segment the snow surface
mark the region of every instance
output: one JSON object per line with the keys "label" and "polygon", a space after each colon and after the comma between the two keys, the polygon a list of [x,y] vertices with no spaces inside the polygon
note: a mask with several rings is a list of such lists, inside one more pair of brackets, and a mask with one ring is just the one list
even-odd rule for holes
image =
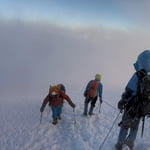
{"label": "snow surface", "polygon": [[[99,150],[100,147],[108,133],[115,119],[120,112],[116,109],[115,110],[114,102],[108,101],[104,101],[101,108],[101,112],[99,114],[99,105],[98,101],[94,110],[95,115],[91,117],[86,117],[82,116],[84,99],[73,100],[76,105],[75,113],[66,101],[64,104],[62,118],[57,125],[53,125],[50,123],[52,120],[51,114],[51,109],[47,106],[44,111],[42,119],[42,123],[40,125],[40,112],[39,110],[43,99],[26,98],[14,97],[12,98],[2,98],[0,102],[0,150]],[[145,123],[145,129],[144,136],[145,137],[141,138],[141,123],[139,129],[136,141],[136,145],[135,150],[150,150],[150,144],[149,140],[150,136],[149,132],[150,122],[148,118]],[[116,143],[119,130],[118,124],[121,119],[121,114],[120,114],[103,146],[100,150],[114,150],[114,144]],[[106,104],[109,103],[110,105]]]}

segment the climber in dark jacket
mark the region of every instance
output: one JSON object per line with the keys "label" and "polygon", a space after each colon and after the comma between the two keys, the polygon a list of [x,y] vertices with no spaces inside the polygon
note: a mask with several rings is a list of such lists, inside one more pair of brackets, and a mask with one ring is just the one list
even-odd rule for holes
{"label": "climber in dark jacket", "polygon": [[[140,78],[149,72],[150,72],[150,50],[145,50],[139,55],[135,64],[134,63],[134,67],[136,71],[131,78],[128,83],[123,94],[122,95],[121,99],[118,103],[118,108],[122,111],[124,111],[123,115],[122,120],[119,125],[120,125],[121,128],[120,131],[118,138],[117,144],[115,145],[116,149],[117,150],[122,150],[124,144],[128,146],[131,149],[129,150],[133,150],[134,146],[134,142],[136,138],[137,133],[140,120],[140,115],[139,117],[137,113],[131,109],[131,106],[136,99],[137,99],[139,92],[139,88]],[[136,107],[136,105],[134,102],[134,107]]]}

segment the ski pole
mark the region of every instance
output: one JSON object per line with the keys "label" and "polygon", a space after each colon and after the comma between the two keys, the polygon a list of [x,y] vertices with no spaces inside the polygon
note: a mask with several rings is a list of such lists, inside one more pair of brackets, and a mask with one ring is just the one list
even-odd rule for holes
{"label": "ski pole", "polygon": [[146,117],[143,117],[142,122],[142,126],[141,137],[143,137],[144,130],[145,118]]}
{"label": "ski pole", "polygon": [[112,130],[115,124],[118,119],[121,112],[119,112],[114,121],[110,129],[109,130],[108,134],[107,134],[99,148],[99,150],[101,150],[108,137]]}
{"label": "ski pole", "polygon": [[101,111],[101,101],[99,104],[99,114]]}
{"label": "ski pole", "polygon": [[40,120],[40,125],[42,122],[42,113],[41,111]]}
{"label": "ski pole", "polygon": [[74,116],[74,124],[76,124],[76,119],[75,112],[75,108],[73,108]]}

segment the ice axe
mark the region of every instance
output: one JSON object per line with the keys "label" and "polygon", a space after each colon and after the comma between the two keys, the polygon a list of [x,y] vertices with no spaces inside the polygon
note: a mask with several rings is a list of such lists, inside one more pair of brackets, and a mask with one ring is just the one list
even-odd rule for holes
{"label": "ice axe", "polygon": [[40,120],[40,125],[42,122],[42,113],[41,111]]}

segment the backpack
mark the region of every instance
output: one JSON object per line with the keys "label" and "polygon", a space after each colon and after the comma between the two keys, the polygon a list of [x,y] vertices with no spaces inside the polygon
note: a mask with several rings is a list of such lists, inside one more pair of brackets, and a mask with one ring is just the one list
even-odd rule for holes
{"label": "backpack", "polygon": [[145,116],[150,115],[150,74],[148,73],[147,73],[140,79],[139,88],[139,101],[140,105],[139,110],[140,108],[139,112],[141,116]]}
{"label": "backpack", "polygon": [[53,98],[59,97],[59,90],[58,86],[50,86],[49,91],[49,95],[52,99]]}
{"label": "backpack", "polygon": [[92,82],[91,80],[91,82],[88,89],[87,93],[88,97],[93,98],[95,98],[97,96],[98,92],[98,90],[99,82],[93,80]]}
{"label": "backpack", "polygon": [[139,80],[138,95],[132,98],[134,99],[128,103],[127,107],[127,111],[129,115],[130,115],[132,119],[133,118],[137,117],[138,118],[142,118],[142,130],[141,135],[143,138],[144,126],[145,120],[145,116],[149,117],[150,115],[150,73],[145,72],[147,71],[141,70],[139,71],[136,72],[136,73]]}
{"label": "backpack", "polygon": [[62,84],[58,84],[57,86],[61,91],[66,92],[65,86]]}
{"label": "backpack", "polygon": [[127,108],[126,108],[128,112],[128,113],[132,118],[136,117],[140,118],[141,117],[150,116],[150,74],[149,74],[142,70],[138,71],[136,73],[139,80],[138,93],[138,95],[132,98],[132,100],[128,102]]}

